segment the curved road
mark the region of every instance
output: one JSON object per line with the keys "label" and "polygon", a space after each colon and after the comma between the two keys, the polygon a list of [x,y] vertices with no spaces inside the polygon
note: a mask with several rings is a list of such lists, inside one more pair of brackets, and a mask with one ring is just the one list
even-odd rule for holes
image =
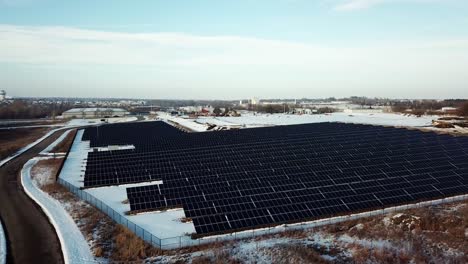
{"label": "curved road", "polygon": [[13,263],[17,264],[28,263],[47,264],[64,263],[63,256],[58,238],[55,230],[49,222],[47,217],[42,211],[24,192],[22,188],[19,176],[23,165],[30,159],[38,155],[44,149],[60,136],[66,130],[61,130],[56,132],[35,146],[19,156],[15,158],[0,168],[0,216],[3,223],[8,242],[7,263]]}

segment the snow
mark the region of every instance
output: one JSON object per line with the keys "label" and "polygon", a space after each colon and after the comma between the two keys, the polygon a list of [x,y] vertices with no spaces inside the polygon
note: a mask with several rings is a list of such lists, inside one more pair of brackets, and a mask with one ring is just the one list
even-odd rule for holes
{"label": "snow", "polygon": [[226,120],[223,120],[218,117],[199,117],[196,120],[197,123],[208,124],[213,124],[219,126],[232,126],[237,124]]}
{"label": "snow", "polygon": [[90,150],[89,141],[81,141],[84,131],[83,129],[78,130],[76,136],[60,174],[60,178],[64,180],[77,187],[84,187],[84,173],[80,170],[85,169],[86,165],[87,154]]}
{"label": "snow", "polygon": [[130,187],[157,184],[162,182],[151,182],[148,183],[114,186],[86,189],[85,191],[92,195],[129,220],[161,239],[182,236],[187,233],[190,234],[195,233],[195,229],[193,223],[182,223],[179,219],[186,217],[183,209],[170,210],[159,212],[150,212],[134,215],[125,215],[126,212],[130,211],[130,205],[122,202],[127,199],[126,188]]}
{"label": "snow", "polygon": [[[194,233],[195,229],[193,223],[183,223],[179,220],[185,216],[183,209],[158,212],[152,212],[135,215],[126,215],[126,212],[130,211],[130,205],[123,203],[127,198],[126,189],[130,187],[161,184],[161,181],[155,181],[142,183],[103,187],[86,189],[82,190],[92,195],[117,212],[123,217],[136,224],[160,239],[165,238],[169,238],[179,236],[183,236],[187,233]],[[90,150],[89,141],[82,141],[84,130],[79,130],[76,136],[66,161],[59,176],[60,178],[77,187],[84,187],[84,171],[86,167],[86,161],[87,155]]]}
{"label": "snow", "polygon": [[370,248],[376,248],[380,249],[387,248],[394,248],[393,244],[386,240],[376,239],[377,240],[365,239],[360,239],[356,237],[350,237],[349,235],[345,234],[340,236],[337,240],[346,244],[358,244],[365,247]]}
{"label": "snow", "polygon": [[430,126],[435,116],[423,116],[419,117],[407,115],[387,113],[375,113],[371,114],[367,113],[360,113],[348,114],[341,112],[336,113],[311,115],[274,114],[263,114],[245,113],[239,117],[206,117],[197,119],[198,122],[225,125],[229,124],[234,125],[241,125],[247,127],[253,127],[279,125],[287,125],[311,123],[324,122],[341,122],[390,126],[417,127]]}
{"label": "snow", "polygon": [[[114,123],[133,122],[138,120],[138,118],[136,117],[119,117],[117,118],[110,118],[82,119],[74,119],[70,120],[67,124],[69,126],[82,126],[96,124],[103,124],[110,123],[110,124]],[[102,119],[106,120],[105,122],[100,120],[102,120]]]}
{"label": "snow", "polygon": [[100,152],[103,151],[107,151],[124,150],[135,149],[135,146],[133,145],[111,145],[113,146],[103,147],[99,147],[96,149]]}
{"label": "snow", "polygon": [[6,239],[5,235],[1,221],[0,222],[0,264],[6,264],[6,256],[7,252],[6,245]]}
{"label": "snow", "polygon": [[183,117],[172,116],[168,113],[164,112],[158,112],[158,118],[163,120],[167,122],[168,121],[170,121],[176,123],[189,129],[196,132],[203,132],[207,130],[208,126],[204,124],[202,124],[195,122],[195,119],[181,118]]}
{"label": "snow", "polygon": [[54,227],[59,238],[64,256],[65,264],[78,263],[94,262],[95,260],[87,242],[70,215],[66,211],[59,202],[42,191],[35,185],[31,179],[31,169],[37,162],[39,160],[45,158],[36,158],[28,161],[24,166],[21,172],[21,183],[27,195],[38,204],[47,216]]}
{"label": "snow", "polygon": [[51,177],[52,173],[52,168],[49,166],[36,166],[34,169],[34,177],[32,177],[33,182],[39,187],[54,183],[55,180]]}

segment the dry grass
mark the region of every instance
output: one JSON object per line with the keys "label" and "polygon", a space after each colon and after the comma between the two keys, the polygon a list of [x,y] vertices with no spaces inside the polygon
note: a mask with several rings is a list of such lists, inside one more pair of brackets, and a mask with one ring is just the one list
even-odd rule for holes
{"label": "dry grass", "polygon": [[41,137],[46,134],[49,128],[27,128],[25,129],[9,129],[11,130],[3,129],[0,130],[0,160],[5,158],[13,154],[22,148],[33,142]]}
{"label": "dry grass", "polygon": [[316,263],[331,263],[322,257],[321,257],[320,253],[313,248],[302,245],[281,245],[277,247],[277,250],[272,251],[270,256],[272,263],[287,264],[295,264]]}
{"label": "dry grass", "polygon": [[121,225],[117,225],[112,235],[113,249],[111,257],[112,261],[122,261],[126,262],[131,261],[139,261],[143,260],[148,257],[160,255],[161,252],[150,245],[135,235],[135,234],[125,227]]}
{"label": "dry grass", "polygon": [[73,142],[73,140],[77,131],[75,130],[73,130],[58,144],[53,148],[51,152],[54,153],[59,152],[57,153],[62,153],[67,152],[70,148]]}
{"label": "dry grass", "polygon": [[214,250],[212,255],[211,253],[210,256],[206,255],[198,256],[193,258],[192,260],[192,264],[239,264],[244,263],[232,256],[231,255],[230,251],[226,249],[221,249],[217,248],[219,249]]}
{"label": "dry grass", "polygon": [[188,223],[194,221],[190,218],[186,217],[183,217],[179,220],[183,223]]}

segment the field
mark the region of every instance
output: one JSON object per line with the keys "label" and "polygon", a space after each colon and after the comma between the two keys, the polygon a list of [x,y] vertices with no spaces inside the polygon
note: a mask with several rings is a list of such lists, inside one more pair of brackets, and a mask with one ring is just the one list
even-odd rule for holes
{"label": "field", "polygon": [[[268,136],[251,137],[255,130],[248,129],[245,134],[234,131],[198,133],[174,132],[171,127],[167,132],[174,138],[150,143],[161,148],[155,152],[147,145],[150,135],[165,135],[151,130],[152,123],[146,123],[140,133],[136,133],[130,128],[138,124],[117,124],[90,130],[85,134],[85,130],[79,130],[73,143],[74,132],[66,134],[49,147],[49,152],[64,152],[72,145],[71,151],[60,177],[78,187],[85,187],[90,166],[101,163],[96,157],[104,157],[118,168],[126,168],[126,174],[135,178],[119,178],[105,173],[103,165],[96,176],[111,180],[104,186],[99,182],[88,181],[89,186],[81,192],[95,196],[100,207],[104,204],[111,210],[115,210],[112,218],[86,201],[80,199],[55,181],[57,170],[63,158],[40,160],[32,169],[31,176],[35,185],[61,203],[78,228],[97,261],[141,261],[159,263],[347,263],[365,263],[369,261],[380,263],[420,263],[448,261],[452,263],[466,263],[467,207],[467,202],[435,205],[387,213],[329,225],[296,230],[288,229],[276,233],[251,236],[233,240],[216,239],[211,232],[206,239],[192,235],[198,233],[203,235],[203,230],[196,227],[201,225],[190,212],[191,207],[157,208],[141,211],[136,210],[134,197],[129,195],[129,190],[148,191],[155,186],[164,192],[176,186],[184,186],[178,183],[177,177],[163,174],[145,168],[142,149],[150,150],[151,157],[158,157],[159,168],[164,168],[165,155],[160,156],[156,153],[171,153],[170,163],[180,167],[182,161],[207,165],[216,163],[217,158],[201,161],[200,157],[204,156],[199,144],[214,156],[232,163],[239,169],[242,165],[233,154],[247,151],[234,146],[248,145],[252,153],[266,152],[259,149],[262,141],[272,139],[284,153],[278,156],[278,150],[274,150],[275,155],[260,162],[264,164],[274,164],[274,160],[286,154],[288,147],[297,148],[282,135],[287,127],[269,128],[261,131],[267,131]],[[422,135],[415,138],[428,151],[428,144],[438,142],[445,149],[444,156],[455,162],[460,154],[457,144],[464,142],[463,138],[458,138],[402,129],[339,124],[343,127],[357,127],[361,137],[350,137],[362,141],[360,146],[364,148],[363,142],[379,143],[366,137],[377,133],[381,141],[398,149],[403,149],[384,137],[386,133],[412,138],[412,135]],[[115,213],[119,214],[119,219],[126,219],[131,222],[169,243],[180,240],[185,246],[204,239],[201,245],[173,250],[168,243],[163,252],[158,245],[149,243],[141,239],[130,226],[120,225],[115,221]],[[274,223],[285,227],[297,221],[314,220],[305,218],[293,211],[287,213],[299,218],[292,222]],[[343,129],[336,129],[332,123],[330,129],[341,133],[326,133],[335,140],[345,134]],[[203,140],[221,135],[223,151],[216,153],[211,149],[219,146],[215,139]],[[314,151],[325,149],[339,144],[328,139],[326,145],[315,145]],[[218,186],[210,193],[206,188],[202,194],[208,199],[224,187]],[[295,211],[303,198],[296,199],[288,194],[287,200],[294,199],[294,204],[290,206]],[[272,185],[275,189],[290,186],[288,178],[281,178],[282,185]],[[225,137],[232,134],[243,135],[243,144],[237,144],[235,138]],[[209,200],[217,204],[216,210],[221,210],[218,203],[222,201],[232,201],[233,197],[224,197],[219,200]],[[435,178],[436,182],[428,183],[439,188],[443,182],[451,182]],[[431,171],[440,166],[446,166],[429,160]],[[243,183],[229,182],[244,193]],[[187,160],[178,154],[177,145],[182,146],[182,153],[191,159]],[[141,178],[138,171],[150,172],[150,178]],[[201,180],[210,174],[205,173],[193,179],[186,175],[189,180]],[[293,163],[300,160],[300,152],[294,151]],[[434,159],[440,158],[437,151],[439,145],[431,152]],[[269,212],[276,219],[276,211],[266,203]],[[316,133],[312,131],[297,130],[292,134]],[[122,163],[118,162],[119,153],[127,153]],[[228,228],[224,233],[236,232],[241,235],[241,230]],[[257,207],[261,204],[254,194],[250,194]],[[179,196],[166,196],[165,201],[179,197],[185,199],[179,192]],[[263,227],[257,224],[247,228],[258,230]],[[254,160],[262,156],[258,154],[247,159]],[[197,155],[190,154],[190,148],[195,148]],[[188,172],[196,176],[196,169],[192,168]],[[306,137],[318,140],[319,134]],[[455,172],[454,177],[459,177],[456,168],[449,168]],[[138,154],[138,160],[132,161],[133,154]],[[137,164],[133,172],[129,170],[132,164]],[[333,181],[347,181],[334,176]],[[366,129],[379,131],[365,134]],[[93,148],[99,148],[98,152],[89,153]],[[457,182],[463,186],[464,176]],[[416,144],[411,144],[416,150],[421,151]],[[128,130],[114,130],[128,126]],[[289,193],[300,191],[284,189]],[[306,178],[299,181],[307,185]],[[203,223],[210,225],[208,217]],[[461,161],[454,166],[464,166]],[[208,184],[218,184],[211,179]],[[289,177],[296,175],[289,170]],[[203,188],[200,181],[196,188]],[[71,241],[79,241],[68,235]],[[247,134],[251,141],[245,142]],[[365,177],[365,173],[361,172],[359,177]],[[374,144],[372,153],[377,153]],[[413,152],[412,157],[416,158],[418,154]],[[211,172],[217,167],[208,167]],[[447,172],[439,177],[448,177]],[[159,199],[159,195],[148,196]],[[327,156],[322,153],[320,160]],[[330,195],[322,190],[321,194]],[[401,135],[399,131],[408,131]],[[118,179],[117,185],[112,179]],[[357,152],[364,154],[364,149]],[[194,197],[185,200],[190,202]],[[218,171],[218,177],[223,177]],[[340,199],[347,199],[345,195]]]}
{"label": "field", "polygon": [[33,142],[41,137],[45,134],[51,129],[48,128],[24,128],[20,129],[0,129],[0,145],[2,146],[0,150],[0,160],[1,160],[15,153],[22,148],[26,146],[30,143]]}
{"label": "field", "polygon": [[[84,202],[59,185],[54,188],[42,188],[65,206],[87,240],[95,256],[102,261],[144,261],[154,263],[297,263],[431,263],[466,263],[468,254],[468,243],[466,239],[468,228],[468,203],[464,202],[440,205],[402,211],[375,217],[371,217],[318,228],[280,233],[278,234],[234,241],[230,241],[177,250],[161,251],[150,246],[124,227],[117,224],[96,208]],[[54,173],[44,173],[44,171],[53,172],[58,163],[54,162],[42,162],[33,171],[33,178],[49,176],[53,177]],[[38,179],[37,184],[45,181]]]}
{"label": "field", "polygon": [[[269,232],[279,226],[330,218],[434,199],[441,199],[465,194],[466,156],[460,149],[466,144],[466,138],[389,127],[336,123],[326,123],[201,133],[186,133],[161,122],[145,122],[141,123],[108,125],[79,131],[70,154],[60,178],[88,193],[120,215],[119,219],[126,219],[161,241],[160,247],[165,249],[200,243],[208,243],[214,235],[227,234],[249,235],[244,231],[266,228]],[[77,171],[76,165],[86,163],[84,173]],[[89,152],[93,148],[100,151]]]}

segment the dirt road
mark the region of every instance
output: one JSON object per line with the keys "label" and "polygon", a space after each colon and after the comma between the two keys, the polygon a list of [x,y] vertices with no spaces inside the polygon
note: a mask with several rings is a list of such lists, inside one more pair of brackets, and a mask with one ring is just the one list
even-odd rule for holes
{"label": "dirt road", "polygon": [[0,168],[0,216],[5,228],[8,244],[7,263],[13,263],[17,264],[28,263],[46,264],[64,263],[63,256],[57,234],[45,215],[41,210],[23,191],[19,178],[19,174],[24,164],[30,159],[34,157],[61,135],[64,131],[58,131],[37,145],[11,161]]}

